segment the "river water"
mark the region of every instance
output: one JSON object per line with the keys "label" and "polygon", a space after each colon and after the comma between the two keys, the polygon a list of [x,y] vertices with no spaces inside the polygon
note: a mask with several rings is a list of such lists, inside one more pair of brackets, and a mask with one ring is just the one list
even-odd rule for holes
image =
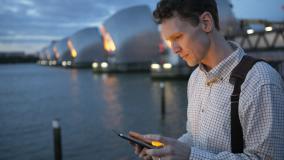
{"label": "river water", "polygon": [[82,70],[40,66],[35,64],[19,64],[15,65],[0,65],[0,160],[54,160],[53,135],[51,123],[56,118],[60,120],[62,136],[62,148],[64,160],[129,160],[138,159],[127,142],[115,135],[111,130],[114,129],[125,133],[130,130],[145,133],[155,133],[177,138],[185,132],[187,99],[186,96],[187,81],[170,81],[165,83],[166,111],[164,120],[160,113],[161,95],[158,82],[151,81],[149,74],[144,73],[136,74],[93,74],[91,70],[87,69]]}

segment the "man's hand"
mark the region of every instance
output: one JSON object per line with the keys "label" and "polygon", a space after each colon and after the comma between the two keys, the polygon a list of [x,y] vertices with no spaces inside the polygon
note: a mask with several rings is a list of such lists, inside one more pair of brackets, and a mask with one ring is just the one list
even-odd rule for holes
{"label": "man's hand", "polygon": [[[134,150],[135,154],[139,156],[139,157],[144,159],[145,160],[153,160],[151,156],[146,154],[145,150],[146,151],[147,149],[146,148],[142,148],[142,147],[136,144],[134,144],[130,142],[130,143],[134,148]],[[130,131],[129,133],[129,137],[130,136],[137,139],[141,140],[147,143],[151,144],[151,141],[144,138],[144,136],[136,132]]]}
{"label": "man's hand", "polygon": [[166,145],[162,148],[156,149],[146,149],[145,152],[148,155],[161,158],[161,160],[188,160],[191,152],[190,146],[175,139],[158,135],[145,135],[144,138],[149,140],[152,141],[158,141],[163,143]]}
{"label": "man's hand", "polygon": [[143,148],[137,145],[133,144],[135,152],[139,157],[144,159],[145,160],[158,160],[159,158],[162,160],[187,160],[189,159],[190,151],[190,146],[179,141],[175,139],[161,136],[159,135],[142,135],[138,133],[134,132],[129,132],[130,136],[141,140],[150,144],[153,141],[157,141],[161,142],[166,145],[162,148],[156,149],[149,149]]}

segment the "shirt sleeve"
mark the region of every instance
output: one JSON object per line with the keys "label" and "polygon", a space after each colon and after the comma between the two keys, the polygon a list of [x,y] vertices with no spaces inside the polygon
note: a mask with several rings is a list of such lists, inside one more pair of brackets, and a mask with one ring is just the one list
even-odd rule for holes
{"label": "shirt sleeve", "polygon": [[190,137],[189,133],[187,133],[183,134],[179,139],[178,137],[178,141],[183,142],[181,143],[185,143],[191,145],[192,144],[191,135]]}
{"label": "shirt sleeve", "polygon": [[245,144],[244,153],[238,154],[234,154],[230,152],[226,151],[218,153],[212,153],[208,151],[199,149],[193,146],[191,149],[190,160],[195,160],[212,159],[217,160],[221,159],[236,160],[271,160],[269,159],[278,160],[283,159],[284,155],[284,100],[284,88],[278,85],[270,84],[265,84],[255,89],[254,94],[250,96],[248,101],[242,114],[243,117],[239,117],[244,119],[242,124]]}

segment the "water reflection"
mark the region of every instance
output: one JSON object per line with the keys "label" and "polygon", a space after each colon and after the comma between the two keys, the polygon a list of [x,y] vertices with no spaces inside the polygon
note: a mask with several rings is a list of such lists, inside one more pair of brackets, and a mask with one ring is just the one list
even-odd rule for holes
{"label": "water reflection", "polygon": [[76,82],[78,79],[78,69],[72,69],[71,72],[71,80]]}
{"label": "water reflection", "polygon": [[158,106],[160,114],[160,133],[167,136],[174,137],[179,137],[185,130],[186,119],[187,105],[187,101],[186,94],[187,90],[186,81],[165,81],[167,82],[163,82],[165,86],[164,95],[165,93],[165,108],[166,112],[164,116],[161,115],[161,96],[162,92],[160,86],[160,82],[152,82],[152,87],[151,91],[153,95],[153,101],[155,106]]}
{"label": "water reflection", "polygon": [[95,75],[89,70],[63,69],[43,67],[32,65],[16,65],[14,66],[8,66],[0,69],[0,79],[4,82],[9,82],[10,86],[5,83],[0,84],[0,107],[0,128],[6,128],[0,131],[0,159],[18,160],[21,159],[40,159],[45,160],[52,159],[53,155],[52,132],[50,124],[51,120],[55,118],[60,118],[62,127],[62,136],[64,159],[72,160],[91,159],[98,159],[111,160],[115,159],[132,160],[136,157],[128,143],[119,138],[112,133],[110,129],[116,129],[124,131],[132,130],[144,133],[161,133],[161,134],[174,137],[179,136],[184,132],[186,119],[186,82],[166,82],[166,105],[167,109],[165,119],[162,120],[160,114],[160,94],[159,83],[152,82],[148,74],[127,74],[105,75],[101,74]]}
{"label": "water reflection", "polygon": [[162,122],[161,120],[161,125],[164,126],[162,131],[168,135],[172,135],[176,137],[181,136],[176,133],[177,130],[185,130],[186,118],[187,109],[187,105],[186,92],[187,88],[184,82],[173,82],[169,83],[165,83],[165,91],[166,103],[165,101],[166,107],[166,114],[165,118]]}
{"label": "water reflection", "polygon": [[75,105],[80,106],[80,87],[78,79],[78,69],[71,69],[71,83],[70,88],[71,86],[70,91],[72,92],[70,92],[72,99],[71,99]]}
{"label": "water reflection", "polygon": [[103,97],[107,103],[105,112],[104,113],[103,120],[104,124],[107,129],[115,129],[120,128],[122,124],[121,123],[123,117],[122,113],[122,109],[121,104],[118,99],[118,89],[119,83],[116,75],[103,75],[103,79],[102,77],[103,83]]}

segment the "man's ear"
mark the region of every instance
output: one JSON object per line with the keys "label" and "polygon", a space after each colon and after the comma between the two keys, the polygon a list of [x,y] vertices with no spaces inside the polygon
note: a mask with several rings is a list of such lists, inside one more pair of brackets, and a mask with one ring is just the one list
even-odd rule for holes
{"label": "man's ear", "polygon": [[202,28],[203,31],[207,33],[211,32],[213,30],[214,26],[214,21],[212,16],[210,12],[206,12],[202,13],[199,17]]}

